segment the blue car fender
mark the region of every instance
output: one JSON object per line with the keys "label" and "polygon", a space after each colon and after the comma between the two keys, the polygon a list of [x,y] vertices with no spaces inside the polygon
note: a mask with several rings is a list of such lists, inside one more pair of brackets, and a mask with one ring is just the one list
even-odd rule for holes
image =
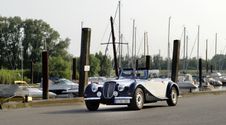
{"label": "blue car fender", "polygon": [[179,88],[177,84],[172,82],[169,82],[167,86],[166,98],[167,96],[169,99],[170,95],[170,94],[172,87],[175,87],[177,91],[179,97],[180,94],[179,89]]}

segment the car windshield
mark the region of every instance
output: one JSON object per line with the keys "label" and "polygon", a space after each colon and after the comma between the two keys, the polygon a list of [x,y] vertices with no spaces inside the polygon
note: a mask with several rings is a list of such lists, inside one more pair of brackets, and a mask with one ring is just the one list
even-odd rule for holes
{"label": "car windshield", "polygon": [[137,71],[131,70],[123,70],[120,75],[120,78],[127,78],[142,79],[146,79],[147,77],[147,70],[135,70]]}

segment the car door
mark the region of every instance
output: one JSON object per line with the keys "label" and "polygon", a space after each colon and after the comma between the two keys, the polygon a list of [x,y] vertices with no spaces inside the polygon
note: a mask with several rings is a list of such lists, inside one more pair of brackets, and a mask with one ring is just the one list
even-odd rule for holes
{"label": "car door", "polygon": [[144,83],[144,87],[152,94],[157,97],[162,99],[165,98],[167,86],[167,83],[160,79],[148,79],[150,80],[146,80]]}

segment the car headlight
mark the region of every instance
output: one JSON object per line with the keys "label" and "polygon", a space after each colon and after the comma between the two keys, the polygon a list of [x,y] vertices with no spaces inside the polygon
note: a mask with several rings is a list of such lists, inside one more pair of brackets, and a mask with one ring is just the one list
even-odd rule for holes
{"label": "car headlight", "polygon": [[98,85],[94,83],[91,85],[91,89],[93,93],[94,91],[94,93],[98,91]]}
{"label": "car headlight", "polygon": [[124,90],[125,88],[125,86],[120,84],[118,86],[118,91],[120,91],[120,92]]}

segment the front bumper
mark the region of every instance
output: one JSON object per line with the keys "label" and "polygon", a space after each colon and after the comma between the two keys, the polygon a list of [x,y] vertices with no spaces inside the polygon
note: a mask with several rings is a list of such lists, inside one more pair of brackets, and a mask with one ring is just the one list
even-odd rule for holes
{"label": "front bumper", "polygon": [[63,94],[74,93],[78,93],[78,89],[66,89],[68,90],[62,91]]}
{"label": "front bumper", "polygon": [[114,97],[110,99],[106,99],[98,97],[87,97],[83,99],[86,101],[99,101],[100,103],[113,105],[124,104],[130,104],[132,97]]}

